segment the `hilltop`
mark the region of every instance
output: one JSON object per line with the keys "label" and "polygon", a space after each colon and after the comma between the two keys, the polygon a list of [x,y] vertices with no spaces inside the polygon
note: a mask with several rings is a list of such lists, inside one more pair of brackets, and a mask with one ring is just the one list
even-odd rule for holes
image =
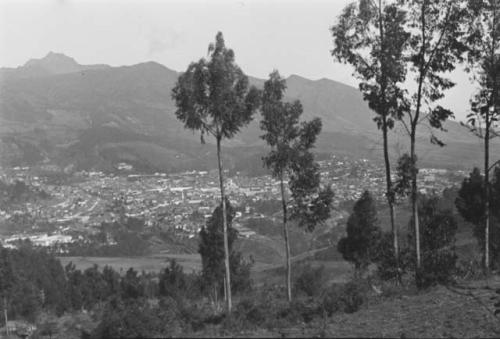
{"label": "hilltop", "polygon": [[[72,58],[59,53],[51,52],[43,58],[30,60],[20,67],[0,69],[0,151],[4,165],[56,164],[60,167],[113,170],[119,162],[128,162],[140,171],[163,171],[172,172],[190,169],[215,167],[214,150],[210,144],[202,145],[197,134],[186,130],[176,118],[171,92],[179,73],[156,62],[147,62],[130,66],[113,67],[106,65],[81,65]],[[286,100],[300,100],[304,107],[304,118],[321,117],[323,124],[323,131],[318,141],[316,152],[344,154],[359,158],[381,159],[381,136],[372,119],[374,115],[357,89],[329,79],[311,80],[293,74],[287,80]],[[481,164],[481,142],[455,122],[450,121],[445,124],[448,133],[439,133],[447,145],[444,149],[430,144],[428,130],[424,126],[420,129],[418,151],[422,165],[436,167],[467,168]],[[226,143],[226,162],[230,168],[252,172],[261,171],[260,158],[265,153],[264,143],[259,137],[261,133],[258,127],[260,116],[256,115],[252,123],[232,140]],[[391,137],[391,147],[394,158],[406,151],[406,138],[402,129],[396,128]],[[492,158],[497,158],[500,153],[498,141],[492,148]],[[264,80],[250,77],[251,83],[261,88]]]}

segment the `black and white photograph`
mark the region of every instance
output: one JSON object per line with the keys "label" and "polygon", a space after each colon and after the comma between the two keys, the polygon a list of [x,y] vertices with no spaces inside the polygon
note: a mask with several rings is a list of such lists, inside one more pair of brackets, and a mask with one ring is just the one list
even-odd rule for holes
{"label": "black and white photograph", "polygon": [[0,0],[0,339],[199,338],[500,338],[500,0]]}

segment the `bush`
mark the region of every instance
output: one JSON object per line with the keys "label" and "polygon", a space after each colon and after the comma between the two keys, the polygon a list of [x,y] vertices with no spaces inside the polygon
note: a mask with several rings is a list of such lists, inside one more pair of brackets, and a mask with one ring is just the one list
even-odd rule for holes
{"label": "bush", "polygon": [[422,268],[416,271],[416,283],[418,288],[426,288],[438,284],[449,284],[453,279],[453,272],[455,272],[455,265],[457,256],[453,253],[446,251],[440,252],[428,252],[423,254]]}
{"label": "bush", "polygon": [[100,323],[94,331],[92,335],[93,338],[141,337],[168,336],[179,336],[182,332],[182,328],[175,309],[175,304],[171,303],[164,303],[161,308],[151,306],[147,300],[140,299],[123,301],[117,298],[109,302],[105,309]]}
{"label": "bush", "polygon": [[284,321],[288,324],[307,323],[311,322],[316,315],[320,314],[321,308],[319,304],[315,300],[311,298],[305,299],[295,299],[290,303],[285,305],[278,311],[277,315],[278,325]]}
{"label": "bush", "polygon": [[316,268],[311,267],[311,265],[304,266],[299,274],[295,280],[294,287],[297,294],[303,294],[310,297],[314,296],[321,292],[326,279],[324,272],[324,265]]}
{"label": "bush", "polygon": [[381,237],[377,247],[375,261],[377,265],[377,274],[379,278],[385,281],[398,279],[408,271],[411,266],[411,254],[408,248],[403,246],[400,247],[399,260],[399,270],[393,248],[393,235],[389,232],[384,232]]}
{"label": "bush", "polygon": [[340,299],[343,304],[343,311],[346,313],[353,313],[359,310],[360,306],[365,302],[367,296],[367,292],[366,285],[361,282],[351,281],[346,284],[343,289],[343,292]]}
{"label": "bush", "polygon": [[321,310],[330,316],[334,313],[338,312],[353,313],[359,310],[360,306],[366,301],[368,288],[367,283],[359,280],[349,282],[344,285],[334,284],[326,291],[323,294],[321,305]]}
{"label": "bush", "polygon": [[[421,268],[415,272],[416,276],[416,283],[418,288],[425,288],[437,284],[447,284],[453,279],[453,275],[455,271],[457,256],[455,252],[455,236],[457,229],[457,223],[451,210],[441,209],[439,197],[433,196],[429,197],[423,196],[419,199],[420,238],[421,254]],[[411,227],[413,223],[410,221],[409,243],[412,248],[412,252],[415,253],[414,243],[414,231]]]}
{"label": "bush", "polygon": [[248,323],[257,326],[261,326],[266,320],[269,315],[269,310],[266,304],[259,303],[254,300],[256,299],[244,299],[237,305],[236,309],[235,314],[243,318]]}
{"label": "bush", "polygon": [[169,296],[175,298],[180,298],[184,296],[186,292],[188,286],[186,274],[184,272],[182,267],[177,263],[175,259],[171,259],[170,262],[169,267],[165,268],[161,273],[159,279],[159,294],[162,296]]}
{"label": "bush", "polygon": [[484,277],[484,271],[481,262],[477,260],[473,259],[474,260],[461,260],[457,263],[455,272],[455,276],[461,279],[469,280],[474,280],[479,279]]}

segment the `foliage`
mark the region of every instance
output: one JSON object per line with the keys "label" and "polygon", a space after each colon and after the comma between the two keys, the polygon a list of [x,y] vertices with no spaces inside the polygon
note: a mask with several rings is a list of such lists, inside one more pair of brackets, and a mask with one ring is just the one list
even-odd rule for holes
{"label": "foliage", "polygon": [[124,299],[136,299],[143,296],[143,290],[141,285],[141,281],[137,271],[132,268],[130,268],[126,271],[125,275],[121,281],[121,285],[122,295]]}
{"label": "foliage", "polygon": [[377,265],[377,273],[380,278],[385,281],[389,280],[400,279],[402,274],[406,273],[412,266],[411,262],[412,262],[411,254],[408,247],[403,243],[401,244],[399,256],[399,263],[397,262],[392,245],[392,235],[384,231],[381,235],[375,251],[376,254],[374,260]]}
{"label": "foliage", "polygon": [[124,301],[117,299],[113,299],[107,305],[105,309],[101,320],[98,326],[92,334],[92,338],[125,338],[177,336],[182,333],[180,325],[173,310],[165,307],[161,309],[151,306],[146,300],[140,299],[135,299]]}
{"label": "foliage", "polygon": [[478,227],[483,224],[485,204],[484,203],[484,186],[483,177],[480,172],[479,168],[475,167],[468,177],[463,180],[461,187],[458,193],[458,196],[455,202],[457,209],[464,219]]}
{"label": "foliage", "polygon": [[[444,210],[439,207],[439,197],[427,197],[423,196],[420,200],[419,209],[419,213],[421,221],[420,234],[422,241],[422,267],[416,270],[416,280],[418,288],[424,288],[436,284],[446,284],[451,281],[456,268],[455,237],[457,226],[456,220],[450,210]],[[414,236],[414,232],[409,231],[409,240],[410,246],[414,243],[412,240]]]}
{"label": "foliage", "polygon": [[[222,203],[214,209],[212,216],[208,220],[205,226],[201,229],[200,234],[199,252],[202,258],[202,275],[205,287],[209,290],[214,289],[220,294],[223,287],[224,273],[224,253],[222,215]],[[235,215],[235,212],[228,198],[226,201],[226,208],[228,228],[228,244],[230,256],[230,266],[232,278],[231,283],[231,287],[235,289],[235,292],[247,290],[250,286],[250,272],[251,262],[246,262],[242,257],[240,253],[232,249],[237,236],[237,232],[232,226],[232,221]]]}
{"label": "foliage", "polygon": [[342,285],[334,284],[329,288],[323,292],[321,306],[324,312],[329,316],[337,312],[353,313],[359,310],[362,304],[366,301],[368,288],[366,284],[363,280],[358,279]]}
{"label": "foliage", "polygon": [[[312,232],[318,223],[322,223],[330,217],[330,207],[333,197],[333,192],[329,186],[321,188],[319,166],[315,161],[311,151],[322,128],[321,120],[317,118],[310,121],[299,122],[303,109],[301,103],[297,100],[292,103],[283,101],[286,83],[281,77],[278,71],[273,71],[264,85],[264,91],[262,97],[262,118],[260,126],[264,133],[261,137],[271,148],[270,152],[263,158],[264,164],[280,182],[284,237],[286,250],[286,274],[287,296],[290,302],[292,298],[291,284],[290,243],[289,239],[288,224],[289,219],[297,220],[298,226]],[[291,192],[291,197],[287,197],[284,184],[288,177],[288,186]]]}
{"label": "foliage", "polygon": [[179,298],[183,297],[187,289],[187,285],[188,283],[186,275],[183,271],[183,268],[177,263],[175,259],[171,259],[169,265],[169,266],[164,269],[160,275],[159,280],[159,294],[162,296],[166,296],[174,298]]}
{"label": "foliage", "polygon": [[314,269],[310,264],[303,267],[298,275],[295,280],[294,287],[295,291],[299,294],[304,294],[310,297],[314,296],[320,293],[326,280],[324,266],[320,266]]}
{"label": "foliage", "polygon": [[5,297],[7,301],[8,311],[11,318],[22,317],[30,320],[34,319],[42,308],[54,311],[58,314],[60,314],[67,309],[68,305],[64,294],[67,286],[63,268],[58,260],[43,251],[34,249],[28,242],[16,250],[12,250],[0,248],[0,273],[2,273],[0,280],[0,296]]}
{"label": "foliage", "polygon": [[498,19],[500,15],[500,7],[497,0],[476,0],[467,2],[467,17],[470,22],[464,35],[463,40],[468,49],[467,57],[468,65],[467,70],[473,72],[474,78],[479,86],[479,90],[475,94],[471,100],[471,112],[467,117],[467,122],[466,126],[473,133],[487,142],[499,134],[495,131],[499,126],[500,112],[497,108],[500,103],[500,98],[498,94],[500,87],[498,80],[498,76],[500,73],[500,60],[498,56],[498,50],[500,47],[500,27],[498,24]]}
{"label": "foliage", "polygon": [[[463,6],[460,1],[443,2],[438,0],[399,0],[398,3],[407,13],[406,31],[410,34],[409,41],[404,53],[405,59],[409,64],[409,71],[415,75],[416,89],[412,95],[405,98],[407,108],[400,120],[407,133],[410,140],[409,165],[410,163],[411,184],[412,222],[415,230],[419,230],[418,205],[418,187],[416,165],[416,141],[418,127],[424,123],[428,125],[430,133],[430,142],[442,146],[446,145],[433,133],[435,129],[445,131],[443,124],[446,120],[453,116],[453,112],[439,105],[438,101],[443,98],[444,92],[456,85],[443,74],[455,70],[457,62],[462,61],[466,47],[461,40],[463,33],[463,27],[466,22]],[[415,237],[416,263],[419,268],[422,262],[419,237]]]}
{"label": "foliage", "polygon": [[[484,181],[479,169],[475,167],[468,177],[464,179],[461,186],[455,203],[457,209],[463,218],[473,225],[473,235],[477,240],[482,251],[485,249],[485,219],[485,198]],[[490,185],[490,197],[491,201],[490,208],[491,221],[490,222],[490,242],[489,250],[493,265],[497,266],[500,262],[500,210],[495,206],[500,206],[500,167],[496,167]]]}
{"label": "foliage", "polygon": [[418,173],[418,169],[416,165],[418,158],[416,155],[412,158],[408,153],[404,153],[398,160],[397,168],[396,170],[397,178],[394,189],[396,193],[402,196],[410,195],[411,191],[411,184],[412,178],[416,177]]}
{"label": "foliage", "polygon": [[291,194],[291,218],[297,220],[300,226],[312,231],[316,224],[323,222],[330,216],[330,205],[334,194],[329,187],[321,188],[318,164],[314,161],[314,157],[311,151],[321,130],[321,120],[317,118],[306,122],[299,122],[303,110],[302,105],[298,100],[291,103],[283,102],[284,93],[287,85],[278,72],[274,70],[264,85],[264,90],[262,98],[262,118],[260,125],[264,133],[262,137],[272,149],[263,159],[265,166],[271,169],[273,176],[283,181],[288,175]]}
{"label": "foliage", "polygon": [[378,222],[375,203],[370,193],[366,190],[354,206],[353,212],[348,218],[346,230],[348,235],[340,239],[338,246],[338,251],[343,254],[344,259],[353,263],[357,272],[365,270],[370,263],[375,261],[376,251],[381,235],[381,231]]}
{"label": "foliage", "polygon": [[331,28],[335,46],[331,54],[342,62],[348,63],[353,66],[355,76],[360,80],[359,88],[370,107],[376,114],[374,121],[382,132],[384,160],[386,178],[386,196],[390,211],[390,219],[394,242],[394,252],[396,256],[396,265],[398,261],[398,232],[394,217],[395,190],[393,186],[388,145],[388,131],[394,127],[395,121],[400,120],[408,106],[405,97],[406,92],[401,87],[406,77],[407,68],[403,55],[404,51],[408,44],[409,33],[405,31],[406,13],[395,3],[377,1],[361,0],[347,5],[340,16],[336,25]]}
{"label": "foliage", "polygon": [[196,63],[191,63],[186,71],[179,76],[176,84],[172,91],[172,97],[175,102],[177,109],[175,113],[177,118],[184,123],[185,128],[201,131],[201,142],[204,143],[204,135],[209,134],[216,138],[219,175],[223,215],[223,232],[225,275],[224,275],[227,288],[226,299],[229,313],[231,311],[230,252],[228,246],[229,239],[226,213],[223,172],[221,157],[221,141],[225,138],[231,138],[244,126],[250,122],[254,113],[260,105],[260,91],[253,86],[249,89],[248,78],[236,64],[234,58],[234,52],[226,47],[222,33],[217,32],[215,44],[210,44],[208,50],[209,60],[201,59]]}
{"label": "foliage", "polygon": [[209,61],[203,58],[190,64],[185,72],[180,75],[175,86],[171,92],[177,108],[175,115],[188,129],[201,131],[202,141],[205,134],[210,134],[217,138],[231,138],[244,126],[250,122],[255,111],[259,104],[259,91],[254,87],[249,88],[248,78],[236,64],[233,50],[226,48],[222,32],[217,32],[215,44],[209,44]]}

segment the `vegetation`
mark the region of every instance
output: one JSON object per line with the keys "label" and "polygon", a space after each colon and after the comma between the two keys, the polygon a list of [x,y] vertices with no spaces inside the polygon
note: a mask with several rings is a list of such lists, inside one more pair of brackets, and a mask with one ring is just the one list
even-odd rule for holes
{"label": "vegetation", "polygon": [[[474,168],[469,177],[464,179],[455,202],[458,211],[464,219],[473,225],[473,236],[477,239],[479,246],[483,252],[483,265],[486,261],[486,254],[485,250],[488,249],[488,257],[492,259],[490,263],[493,268],[497,268],[500,263],[500,227],[500,214],[497,207],[500,202],[500,167],[496,167],[494,172],[493,179],[489,184],[489,189],[490,193],[488,197],[493,203],[488,205],[485,202],[486,198],[484,186],[485,182],[478,168]],[[487,226],[485,222],[486,214],[485,209],[487,205],[489,210],[488,217],[491,218],[491,223],[488,223],[489,233],[488,239],[485,235]],[[488,247],[485,242],[487,238],[489,242]]]}
{"label": "vegetation", "polygon": [[396,3],[391,3],[361,0],[352,3],[345,8],[336,25],[331,28],[335,43],[335,47],[332,51],[332,55],[340,61],[351,64],[354,68],[356,77],[360,79],[359,88],[370,107],[377,115],[374,119],[378,128],[382,131],[386,186],[386,196],[389,208],[394,254],[397,266],[399,251],[399,242],[398,229],[394,218],[395,192],[391,176],[391,170],[388,141],[389,137],[388,131],[393,128],[396,120],[400,120],[406,108],[404,104],[404,91],[400,88],[406,77],[407,66],[404,61],[403,53],[408,41],[409,34],[403,29],[406,21],[406,12],[400,9]]}
{"label": "vegetation", "polygon": [[344,259],[354,264],[356,273],[359,275],[375,260],[381,236],[381,231],[378,223],[376,210],[373,198],[369,192],[365,191],[361,197],[354,206],[353,211],[348,220],[346,229],[347,233],[346,237],[341,238],[338,244],[338,251],[343,254]]}
{"label": "vegetation", "polygon": [[500,68],[500,60],[498,56],[498,50],[500,46],[500,28],[498,23],[500,6],[497,0],[489,0],[485,1],[472,1],[467,4],[470,17],[470,21],[464,39],[468,47],[468,60],[470,66],[468,70],[474,72],[476,82],[479,86],[479,90],[471,99],[471,112],[468,116],[467,124],[463,124],[474,134],[484,140],[484,172],[483,181],[484,197],[483,201],[484,205],[484,242],[484,266],[488,272],[490,265],[490,188],[490,151],[490,140],[499,135],[496,130],[499,126],[500,113],[498,109],[500,101],[498,94],[500,90],[500,84],[498,80]]}
{"label": "vegetation", "polygon": [[[443,210],[439,205],[439,197],[424,197],[419,198],[419,213],[421,220],[420,235],[422,247],[422,266],[416,269],[416,282],[418,287],[425,288],[437,284],[449,284],[453,279],[453,274],[455,273],[457,256],[455,252],[455,236],[457,229],[457,224],[455,219],[450,210]],[[410,248],[414,251],[412,238],[416,237],[413,232],[409,232],[410,242],[409,240]]]}
{"label": "vegetation", "polygon": [[223,222],[225,263],[225,296],[227,303],[227,311],[231,312],[232,301],[231,296],[230,263],[230,255],[228,245],[228,233],[226,215],[226,199],[224,187],[223,167],[221,157],[221,145],[222,139],[230,139],[243,127],[251,121],[253,115],[259,104],[259,91],[254,87],[249,88],[248,78],[236,64],[234,60],[234,52],[230,49],[226,48],[222,33],[220,31],[216,36],[215,44],[210,44],[209,49],[210,60],[201,59],[195,63],[191,63],[186,71],[178,78],[177,83],[172,92],[172,96],[177,106],[176,117],[184,123],[186,128],[193,130],[199,130],[201,134],[201,139],[203,143],[205,134],[212,135],[216,140]]}
{"label": "vegetation", "polygon": [[[375,121],[382,132],[386,187],[385,196],[389,210],[390,233],[382,232],[374,197],[366,190],[355,204],[346,223],[346,234],[335,244],[344,259],[354,264],[354,275],[346,282],[339,283],[324,267],[303,256],[292,257],[290,223],[295,222],[300,230],[311,231],[329,219],[333,196],[330,186],[323,182],[312,150],[323,126],[319,118],[301,122],[303,107],[299,101],[285,103],[286,84],[277,71],[271,73],[262,92],[249,85],[248,78],[235,63],[234,52],[226,47],[221,32],[208,50],[209,58],[191,64],[179,78],[172,94],[177,107],[176,116],[188,129],[200,131],[202,142],[208,133],[216,140],[221,201],[199,233],[198,251],[202,262],[201,273],[188,273],[173,259],[159,273],[141,272],[132,268],[119,272],[108,266],[102,268],[96,265],[80,271],[72,262],[64,267],[54,256],[21,241],[18,249],[0,248],[0,297],[3,301],[5,318],[22,319],[40,324],[39,336],[57,334],[58,326],[49,318],[70,313],[91,314],[95,324],[82,330],[82,337],[147,337],[187,335],[228,336],[258,330],[279,331],[308,324],[322,331],[313,335],[345,334],[328,330],[327,319],[357,312],[381,320],[374,304],[391,314],[392,306],[401,311],[368,335],[422,335],[411,328],[393,328],[408,308],[418,308],[422,314],[443,320],[442,312],[419,304],[418,295],[429,305],[434,297],[458,313],[472,301],[455,296],[460,306],[450,305],[450,292],[460,295],[459,284],[474,275],[475,262],[467,256],[459,263],[456,245],[459,215],[473,226],[472,233],[478,240],[486,269],[500,267],[500,166],[490,166],[489,141],[495,136],[499,118],[498,103],[498,42],[497,1],[361,0],[346,7],[331,31],[334,38],[333,57],[353,66],[363,95],[375,113]],[[262,279],[256,285],[251,278],[252,259],[246,259],[234,247],[238,234],[233,224],[236,212],[225,192],[221,150],[222,140],[232,138],[249,123],[258,108],[262,111],[261,130],[270,150],[263,160],[265,166],[280,183],[281,201],[253,202],[251,208],[272,216],[265,220],[251,219],[244,225],[276,236],[275,216],[282,214],[286,267],[273,267],[263,274],[281,276],[286,270],[286,286]],[[479,91],[473,98],[467,128],[484,139],[484,173],[475,167],[456,193],[452,188],[439,194],[423,195],[417,184],[417,129],[425,123],[431,131],[431,142],[444,147],[435,130],[445,131],[444,124],[454,113],[437,103],[455,83],[444,76],[466,58],[478,77]],[[122,200],[115,200],[107,211],[118,217],[114,223],[103,223],[91,247],[84,243],[76,245],[70,254],[141,255],[147,251],[146,241],[139,235],[145,227],[144,220],[126,217]],[[408,135],[409,151],[399,157],[396,168],[397,180],[393,179],[388,145],[389,131],[399,123]],[[401,237],[394,213],[398,195],[409,195],[411,208],[406,240]],[[21,203],[32,193],[19,181],[10,186],[0,182],[1,203]],[[408,74],[415,76],[415,93],[408,88]],[[484,325],[484,314],[476,312],[473,320]],[[219,297],[223,293],[226,303],[225,313],[220,306]],[[203,215],[193,213],[190,218],[202,222]],[[443,330],[439,335],[452,336],[456,335]]]}
{"label": "vegetation", "polygon": [[[417,128],[425,121],[433,128],[443,130],[443,122],[453,115],[451,111],[435,103],[444,96],[443,92],[455,85],[452,81],[443,76],[443,73],[453,71],[466,49],[460,39],[462,31],[462,24],[465,16],[460,1],[447,2],[444,6],[441,1],[429,0],[402,1],[400,3],[408,12],[407,31],[410,35],[408,47],[406,51],[409,55],[407,60],[411,71],[416,77],[416,92],[407,99],[408,108],[401,120],[408,134],[410,141],[409,163],[410,171],[410,193],[412,205],[412,218],[415,231],[416,266],[419,270],[421,263],[421,252],[418,209],[418,201],[416,135]],[[443,142],[432,132],[430,141],[440,146],[444,146]]]}
{"label": "vegetation", "polygon": [[[199,250],[202,260],[202,276],[204,283],[203,288],[210,292],[211,296],[216,306],[218,303],[218,296],[225,291],[226,287],[224,284],[224,253],[222,205],[221,203],[214,211],[212,215],[208,220],[206,226],[201,229]],[[226,201],[226,219],[228,227],[228,246],[230,258],[230,270],[232,278],[231,283],[231,287],[234,292],[240,292],[250,289],[250,269],[251,263],[247,262],[243,259],[241,254],[232,248],[237,236],[237,231],[232,227],[232,223],[235,213],[228,199]]]}
{"label": "vegetation", "polygon": [[[265,134],[261,136],[271,148],[270,153],[263,158],[265,166],[271,169],[273,176],[279,180],[280,185],[283,221],[283,235],[285,243],[286,267],[286,281],[288,301],[292,302],[290,245],[288,223],[290,217],[299,221],[299,225],[306,227],[309,231],[313,230],[317,223],[323,222],[330,217],[330,207],[333,195],[330,187],[320,188],[319,166],[313,161],[314,157],[311,151],[321,130],[321,120],[317,118],[307,122],[298,123],[303,110],[300,102],[283,103],[283,98],[287,83],[280,76],[277,70],[270,74],[269,80],[265,82],[262,100],[262,112],[263,118],[260,125]],[[287,197],[285,182],[287,178],[292,197]]]}

